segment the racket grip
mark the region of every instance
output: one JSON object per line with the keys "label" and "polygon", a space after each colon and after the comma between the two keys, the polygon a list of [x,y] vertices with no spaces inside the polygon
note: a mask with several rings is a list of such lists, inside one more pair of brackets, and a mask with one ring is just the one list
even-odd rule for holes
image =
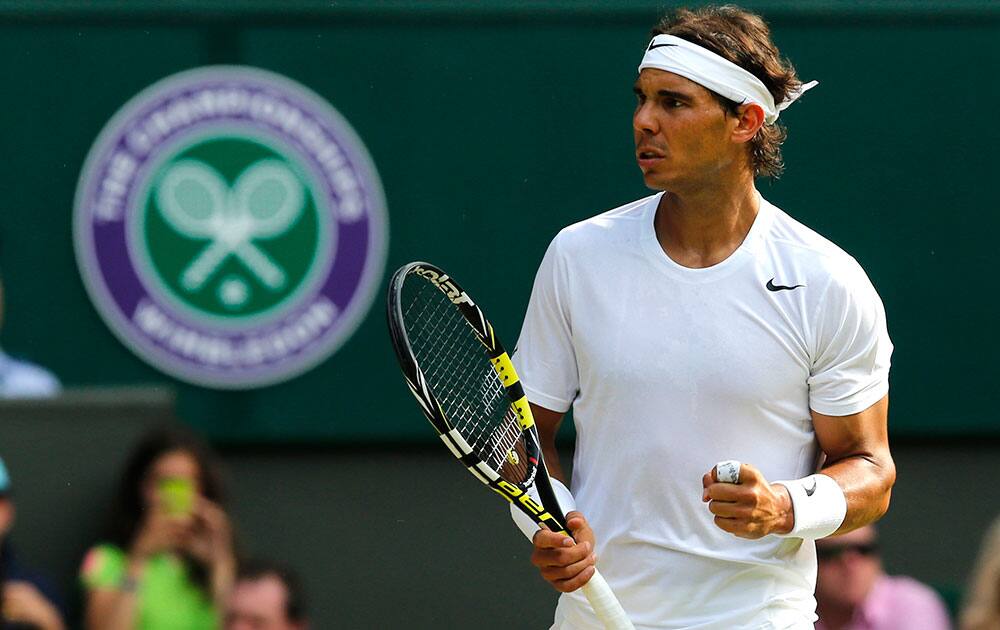
{"label": "racket grip", "polygon": [[598,618],[607,630],[634,630],[634,627],[607,582],[595,567],[595,572],[588,582],[582,586],[582,590]]}

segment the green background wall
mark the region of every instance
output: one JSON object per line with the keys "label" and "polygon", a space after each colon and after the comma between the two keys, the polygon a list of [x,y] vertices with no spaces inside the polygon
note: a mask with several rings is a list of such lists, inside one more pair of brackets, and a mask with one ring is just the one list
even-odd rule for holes
{"label": "green background wall", "polygon": [[[70,386],[171,382],[116,341],[86,298],[73,257],[71,230],[72,199],[81,164],[96,135],[115,111],[138,91],[168,74],[205,64],[249,64],[288,75],[326,97],[357,129],[381,173],[388,201],[391,234],[387,271],[414,258],[428,259],[452,271],[483,304],[511,344],[516,337],[536,266],[549,239],[566,224],[647,194],[630,153],[631,82],[646,37],[664,2],[338,2],[275,2],[248,2],[90,2],[0,2],[0,69],[4,96],[0,110],[4,167],[0,172],[0,263],[6,289],[2,346],[50,367]],[[998,98],[1000,9],[996,3],[899,1],[866,4],[846,2],[748,2],[770,20],[777,43],[805,77],[822,83],[782,117],[790,129],[784,178],[759,184],[767,197],[859,258],[883,296],[895,345],[891,428],[896,436],[998,435],[993,361],[1000,343],[993,331],[998,303],[990,265],[1000,222],[992,182],[1000,133],[991,113]],[[403,441],[431,439],[397,374],[387,340],[380,301],[355,334],[328,362],[291,382],[254,391],[220,392],[177,383],[179,416],[221,441]],[[509,261],[501,275],[484,263],[499,252]]]}

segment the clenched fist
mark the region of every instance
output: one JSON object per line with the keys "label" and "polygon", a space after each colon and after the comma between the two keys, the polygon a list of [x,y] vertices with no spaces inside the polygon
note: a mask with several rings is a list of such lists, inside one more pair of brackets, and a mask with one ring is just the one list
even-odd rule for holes
{"label": "clenched fist", "polygon": [[757,539],[772,533],[784,534],[790,532],[794,525],[794,516],[791,498],[786,488],[780,484],[770,484],[756,467],[742,463],[737,484],[719,482],[714,468],[703,476],[703,502],[707,502],[709,511],[715,515],[714,522],[719,528],[741,538]]}

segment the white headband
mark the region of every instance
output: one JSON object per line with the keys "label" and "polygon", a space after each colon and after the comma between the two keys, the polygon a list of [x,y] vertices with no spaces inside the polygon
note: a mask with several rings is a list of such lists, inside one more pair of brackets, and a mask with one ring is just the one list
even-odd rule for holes
{"label": "white headband", "polygon": [[784,101],[776,105],[769,91],[759,79],[743,68],[704,48],[679,37],[668,35],[658,35],[649,43],[639,68],[640,73],[644,68],[654,68],[678,74],[728,99],[740,104],[755,103],[763,108],[767,125],[774,123],[781,112],[808,90],[817,85],[819,81],[812,81],[804,84]]}

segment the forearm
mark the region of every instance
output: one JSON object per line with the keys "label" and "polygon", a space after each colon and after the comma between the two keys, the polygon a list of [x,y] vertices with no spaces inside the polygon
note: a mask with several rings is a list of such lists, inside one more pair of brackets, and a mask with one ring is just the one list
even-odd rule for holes
{"label": "forearm", "polygon": [[842,524],[833,535],[842,534],[874,522],[885,514],[889,506],[891,491],[896,475],[895,466],[889,453],[887,449],[883,452],[855,454],[827,464],[820,472],[833,478],[844,492],[847,504],[847,512]]}
{"label": "forearm", "polygon": [[86,619],[88,630],[133,630],[136,626],[138,607],[138,598],[135,592],[110,591],[106,592],[93,593],[91,598],[101,598],[100,604],[92,601],[87,612]]}
{"label": "forearm", "polygon": [[98,590],[90,592],[86,617],[86,625],[89,630],[133,630],[136,626],[138,611],[138,585],[142,575],[142,562],[137,560],[131,560],[128,565],[125,579],[117,590]]}
{"label": "forearm", "polygon": [[230,556],[217,561],[212,570],[211,583],[213,600],[218,608],[222,610],[231,591],[235,583],[236,567],[235,559]]}
{"label": "forearm", "polygon": [[550,476],[560,480],[568,487],[570,481],[563,471],[560,461],[558,450],[553,441],[551,444],[543,444],[542,449],[544,460]]}
{"label": "forearm", "polygon": [[548,471],[551,476],[561,481],[569,487],[569,481],[562,469],[556,444],[556,436],[564,414],[538,406],[532,403],[530,407],[533,415],[543,457]]}

